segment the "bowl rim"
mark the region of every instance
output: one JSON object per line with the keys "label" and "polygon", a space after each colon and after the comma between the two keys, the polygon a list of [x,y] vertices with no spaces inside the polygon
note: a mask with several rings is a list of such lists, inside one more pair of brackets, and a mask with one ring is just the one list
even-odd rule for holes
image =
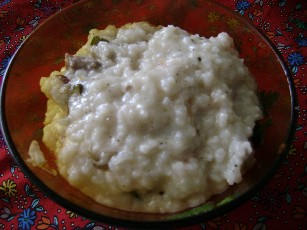
{"label": "bowl rim", "polygon": [[204,213],[201,212],[192,216],[186,216],[180,219],[173,219],[154,221],[135,220],[123,219],[102,215],[89,210],[73,203],[65,199],[50,188],[34,174],[32,170],[28,167],[19,153],[13,141],[9,130],[5,113],[5,104],[7,85],[11,69],[20,51],[31,37],[35,36],[35,32],[59,14],[62,14],[91,0],[82,0],[68,6],[52,15],[43,22],[38,25],[16,49],[9,62],[4,73],[0,90],[0,125],[5,143],[10,154],[27,177],[36,186],[58,205],[66,209],[71,210],[91,220],[122,227],[143,228],[160,228],[181,227],[189,225],[194,225],[205,221],[234,209],[239,206],[268,183],[271,179],[284,160],[285,156],[289,149],[296,130],[298,102],[293,77],[283,57],[274,44],[264,33],[245,17],[241,15],[221,4],[212,0],[204,0],[215,5],[245,24],[267,44],[279,62],[283,70],[288,83],[291,109],[290,123],[286,137],[284,141],[285,147],[277,159],[271,167],[267,175],[260,180],[246,192],[226,203]]}

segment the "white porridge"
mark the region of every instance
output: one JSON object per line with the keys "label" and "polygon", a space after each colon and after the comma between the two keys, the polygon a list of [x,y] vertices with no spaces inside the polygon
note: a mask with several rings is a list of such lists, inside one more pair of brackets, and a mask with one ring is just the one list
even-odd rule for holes
{"label": "white porridge", "polygon": [[190,34],[180,28],[172,26],[162,27],[154,27],[146,23],[133,23],[120,28],[109,26],[104,30],[91,30],[87,43],[74,55],[65,55],[66,66],[62,70],[53,72],[50,77],[41,79],[41,89],[49,99],[45,122],[43,142],[55,153],[60,174],[71,184],[98,202],[108,206],[126,210],[146,212],[174,212],[201,204],[214,195],[241,181],[245,165],[253,160],[253,150],[249,140],[256,120],[262,117],[256,91],[256,84],[235,49],[231,38],[225,33],[221,33],[216,37],[206,38]]}

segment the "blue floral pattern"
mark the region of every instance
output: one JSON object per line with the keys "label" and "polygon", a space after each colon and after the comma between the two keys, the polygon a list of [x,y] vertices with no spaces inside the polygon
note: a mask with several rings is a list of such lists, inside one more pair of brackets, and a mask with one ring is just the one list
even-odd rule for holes
{"label": "blue floral pattern", "polygon": [[248,10],[246,9],[250,8],[251,5],[249,1],[245,0],[241,0],[237,2],[235,6],[236,6],[237,11],[242,15],[244,14],[245,10]]}
{"label": "blue floral pattern", "polygon": [[293,52],[295,53],[291,53],[287,56],[289,57],[287,58],[290,65],[293,66],[299,66],[304,64],[305,63],[304,56],[301,54],[297,52]]}
{"label": "blue floral pattern", "polygon": [[307,38],[305,37],[304,36],[301,32],[298,36],[298,37],[295,38],[296,43],[297,41],[298,46],[302,47],[306,47],[307,45]]}
{"label": "blue floral pattern", "polygon": [[19,224],[19,228],[27,230],[29,230],[32,228],[30,227],[34,225],[34,222],[37,217],[34,210],[32,210],[30,208],[23,210],[23,211],[18,219]]}

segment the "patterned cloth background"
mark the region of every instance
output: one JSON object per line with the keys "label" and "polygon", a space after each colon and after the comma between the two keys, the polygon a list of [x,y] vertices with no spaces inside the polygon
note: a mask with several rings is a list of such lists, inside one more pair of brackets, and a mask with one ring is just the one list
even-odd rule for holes
{"label": "patterned cloth background", "polygon": [[[307,91],[307,78],[306,74],[307,44],[307,0],[219,0],[217,1],[247,18],[270,38],[283,56],[292,72],[299,101],[297,130],[291,147],[284,162],[271,181],[260,191],[241,206],[223,215],[199,224],[181,229],[231,229],[240,230],[251,229],[255,230],[276,229],[307,229]],[[21,171],[9,154],[0,132],[0,229],[123,229],[119,227],[93,222],[57,205],[31,184]],[[0,0],[0,84],[7,65],[16,49],[22,42],[39,24],[58,11],[75,2],[74,0]],[[213,18],[209,20],[218,20],[218,18]]]}

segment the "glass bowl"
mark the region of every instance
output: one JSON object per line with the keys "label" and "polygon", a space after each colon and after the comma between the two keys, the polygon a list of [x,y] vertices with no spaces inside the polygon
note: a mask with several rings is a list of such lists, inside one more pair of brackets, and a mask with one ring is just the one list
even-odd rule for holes
{"label": "glass bowl", "polygon": [[[177,226],[192,224],[220,215],[243,202],[264,185],[273,174],[285,155],[295,127],[295,107],[296,103],[293,83],[286,65],[271,42],[242,17],[209,0],[189,1],[182,0],[114,1],[110,0],[102,1],[80,1],[56,14],[47,20],[40,26],[27,38],[11,60],[3,81],[1,92],[1,122],[6,142],[11,153],[29,179],[57,203],[72,211],[94,220],[111,224],[129,227],[154,228]],[[47,98],[40,92],[39,81],[42,76],[49,76],[51,71],[60,69],[64,64],[64,53],[75,53],[87,40],[88,31],[93,28],[103,29],[110,24],[121,26],[128,22],[147,21],[155,25],[174,25],[186,30],[191,33],[207,37],[216,36],[219,32],[226,31],[234,39],[235,45],[257,82],[265,116],[262,120],[257,123],[252,140],[254,145],[256,162],[252,168],[244,175],[242,183],[232,186],[226,191],[213,197],[206,203],[194,208],[176,213],[161,214],[137,213],[118,210],[101,205],[72,187],[60,176],[55,176],[27,163],[29,145],[33,139],[41,140]],[[51,153],[45,147],[43,150],[52,166],[54,159]]]}

